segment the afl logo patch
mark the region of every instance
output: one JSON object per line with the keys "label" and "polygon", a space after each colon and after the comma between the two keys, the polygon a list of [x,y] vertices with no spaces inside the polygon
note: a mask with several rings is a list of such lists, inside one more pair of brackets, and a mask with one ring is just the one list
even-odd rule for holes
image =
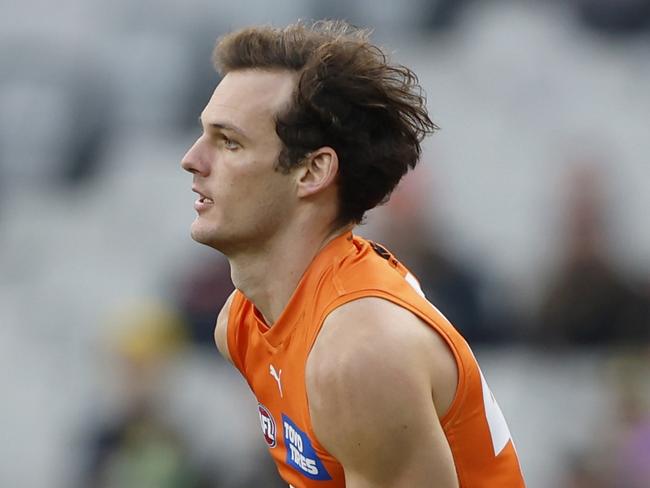
{"label": "afl logo patch", "polygon": [[260,403],[258,405],[258,410],[262,432],[265,440],[269,448],[272,448],[276,446],[276,436],[277,430],[275,421],[273,417],[267,408]]}

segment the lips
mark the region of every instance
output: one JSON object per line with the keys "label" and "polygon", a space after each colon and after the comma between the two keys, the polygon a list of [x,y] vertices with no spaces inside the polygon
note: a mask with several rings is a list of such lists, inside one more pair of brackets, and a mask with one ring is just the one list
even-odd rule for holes
{"label": "lips", "polygon": [[212,199],[204,194],[196,188],[192,188],[192,191],[198,194],[199,195],[198,202],[206,204],[213,204],[214,202]]}
{"label": "lips", "polygon": [[191,189],[200,196],[194,203],[194,208],[199,214],[204,211],[207,211],[214,204],[214,200],[204,194],[195,187]]}

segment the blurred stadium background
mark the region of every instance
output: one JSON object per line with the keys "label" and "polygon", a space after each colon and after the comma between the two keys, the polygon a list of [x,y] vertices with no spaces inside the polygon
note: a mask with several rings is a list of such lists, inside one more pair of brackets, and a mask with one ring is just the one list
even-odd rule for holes
{"label": "blurred stadium background", "polygon": [[196,118],[218,80],[209,63],[215,37],[231,29],[254,23],[284,24],[300,18],[342,18],[375,29],[374,40],[389,48],[396,60],[415,69],[427,93],[430,113],[443,130],[427,141],[422,164],[386,206],[373,212],[358,232],[388,245],[419,277],[428,296],[465,333],[508,419],[530,488],[650,488],[650,2],[643,0],[403,0],[399,2],[291,0],[231,2],[201,0],[171,1],[27,0],[2,5],[0,34],[0,487],[281,487],[261,442],[255,405],[242,380],[217,355],[210,338],[216,313],[231,287],[226,261],[189,240],[188,228],[194,217],[190,179],[179,167],[180,158],[199,133]]}

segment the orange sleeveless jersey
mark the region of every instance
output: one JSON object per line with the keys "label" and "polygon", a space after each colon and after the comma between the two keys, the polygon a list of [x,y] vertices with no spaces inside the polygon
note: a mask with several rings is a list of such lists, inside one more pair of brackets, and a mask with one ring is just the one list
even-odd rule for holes
{"label": "orange sleeveless jersey", "polygon": [[385,249],[348,232],[331,241],[315,258],[309,266],[280,318],[270,329],[253,305],[237,290],[231,304],[227,333],[228,348],[233,362],[246,379],[258,401],[258,411],[264,439],[283,479],[295,488],[341,488],[346,485],[341,464],[320,445],[312,429],[305,383],[305,369],[307,358],[325,319],[331,311],[349,301],[368,296],[379,297],[395,303],[411,311],[443,337],[456,359],[459,375],[456,395],[449,410],[440,421],[451,449],[461,488],[517,488],[525,486],[514,446],[502,413],[488,387],[467,343],[439,311],[423,297],[414,276]]}

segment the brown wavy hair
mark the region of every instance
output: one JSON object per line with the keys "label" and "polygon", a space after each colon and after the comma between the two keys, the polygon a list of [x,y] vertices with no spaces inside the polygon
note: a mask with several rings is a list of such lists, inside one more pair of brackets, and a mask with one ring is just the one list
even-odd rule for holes
{"label": "brown wavy hair", "polygon": [[276,131],[283,144],[277,169],[287,172],[301,163],[310,152],[324,146],[333,147],[339,159],[339,172],[337,176],[339,207],[336,225],[361,222],[366,211],[387,201],[392,191],[409,168],[414,168],[421,155],[421,143],[424,137],[439,128],[430,120],[426,107],[426,98],[414,72],[404,66],[390,63],[386,54],[369,40],[370,32],[341,21],[321,21],[311,24],[299,22],[280,29],[267,26],[246,28],[226,35],[217,42],[213,56],[216,69],[224,76],[231,71],[254,68],[261,69],[283,69],[298,72],[299,79],[291,102],[286,110],[276,115]]}

